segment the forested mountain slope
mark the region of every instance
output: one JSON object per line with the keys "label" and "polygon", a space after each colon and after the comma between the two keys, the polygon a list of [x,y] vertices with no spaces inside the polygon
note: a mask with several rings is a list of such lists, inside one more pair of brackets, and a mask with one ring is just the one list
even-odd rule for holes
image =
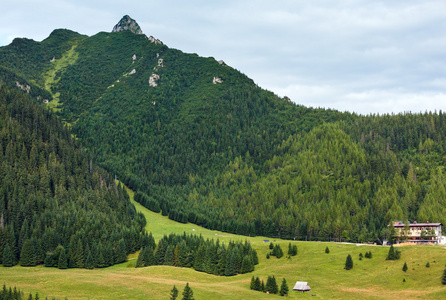
{"label": "forested mountain slope", "polygon": [[113,178],[107,172],[93,164],[90,155],[85,152],[71,136],[70,132],[55,115],[44,108],[37,107],[26,93],[12,89],[0,83],[0,251],[0,261],[5,267],[19,263],[23,266],[33,266],[45,262],[45,266],[74,267],[102,267],[125,261],[128,253],[132,253],[140,248],[140,237],[144,229],[145,219],[141,214],[137,214],[124,189],[115,185]]}
{"label": "forested mountain slope", "polygon": [[[138,192],[138,199],[149,208],[182,222],[191,222],[211,228],[249,235],[260,234],[290,238],[343,238],[347,240],[378,240],[390,234],[387,228],[390,220],[412,220],[446,222],[443,173],[445,161],[444,116],[440,113],[375,116],[361,116],[329,110],[308,108],[292,103],[258,87],[251,79],[222,62],[169,48],[154,38],[128,31],[101,33],[88,37],[64,30],[57,30],[41,43],[16,39],[11,45],[0,48],[0,66],[15,76],[19,76],[35,84],[36,88],[50,93],[60,104],[57,114],[72,125],[73,131],[95,161]],[[42,49],[51,54],[43,59],[33,53]],[[32,69],[25,62],[39,60]],[[7,57],[15,57],[20,63],[12,63]]]}

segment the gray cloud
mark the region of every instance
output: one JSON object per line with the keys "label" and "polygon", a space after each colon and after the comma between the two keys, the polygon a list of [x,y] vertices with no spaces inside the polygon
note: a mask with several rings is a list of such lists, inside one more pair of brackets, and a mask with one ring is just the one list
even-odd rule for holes
{"label": "gray cloud", "polygon": [[121,1],[31,1],[17,0],[3,5],[4,25],[0,29],[0,45],[8,44],[15,37],[27,37],[42,41],[54,28],[68,28],[91,36],[100,31],[110,31],[113,26],[124,14],[128,14],[138,21],[145,33],[159,38],[169,46],[188,52],[220,59],[251,77],[261,86],[282,96],[287,95],[294,101],[307,106],[332,108],[366,114],[375,113],[435,110],[446,110],[446,36],[446,3],[442,1],[328,1],[244,1],[138,1],[130,5]]}

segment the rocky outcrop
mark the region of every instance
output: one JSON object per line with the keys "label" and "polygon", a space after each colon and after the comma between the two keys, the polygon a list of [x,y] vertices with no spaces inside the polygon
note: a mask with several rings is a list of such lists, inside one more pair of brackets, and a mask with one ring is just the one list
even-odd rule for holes
{"label": "rocky outcrop", "polygon": [[136,34],[143,34],[143,33],[140,27],[136,21],[127,15],[125,15],[113,28],[112,32],[130,31]]}
{"label": "rocky outcrop", "polygon": [[213,80],[213,84],[221,83],[224,81],[222,79],[218,77],[214,77]]}
{"label": "rocky outcrop", "polygon": [[161,77],[158,74],[154,73],[150,76],[149,81],[149,85],[153,87],[159,86],[158,85],[156,81]]}
{"label": "rocky outcrop", "polygon": [[155,43],[155,45],[159,44],[163,45],[162,41],[160,41],[160,40],[153,37],[154,36],[149,36],[148,38],[150,42]]}
{"label": "rocky outcrop", "polygon": [[30,92],[31,88],[29,85],[23,84],[24,85],[20,84],[17,80],[16,82],[16,86],[24,91],[26,91],[28,93]]}

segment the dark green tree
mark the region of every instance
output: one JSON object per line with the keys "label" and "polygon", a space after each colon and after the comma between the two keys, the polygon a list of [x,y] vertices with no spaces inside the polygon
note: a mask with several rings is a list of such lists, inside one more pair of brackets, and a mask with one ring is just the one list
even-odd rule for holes
{"label": "dark green tree", "polygon": [[127,251],[125,241],[124,239],[120,239],[119,242],[115,252],[116,253],[115,257],[116,257],[115,263],[121,263],[127,261]]}
{"label": "dark green tree", "polygon": [[426,264],[426,268],[429,268],[430,267],[430,263],[428,261]]}
{"label": "dark green tree", "polygon": [[179,292],[175,285],[174,285],[171,291],[170,296],[170,300],[176,300],[178,298]]}
{"label": "dark green tree", "polygon": [[34,266],[37,264],[35,256],[36,251],[35,250],[33,246],[33,243],[31,239],[28,239],[24,241],[20,257],[20,264],[23,266]]}
{"label": "dark green tree", "polygon": [[349,270],[351,270],[353,267],[353,261],[351,255],[349,254],[346,259],[345,265],[344,269]]}
{"label": "dark green tree", "polygon": [[329,246],[326,246],[325,251],[326,254],[329,254],[330,252],[330,251],[328,247]]}
{"label": "dark green tree", "polygon": [[91,253],[91,251],[88,251],[85,261],[85,266],[83,266],[87,269],[94,269],[94,261],[93,257]]}
{"label": "dark green tree", "polygon": [[14,257],[12,252],[10,249],[9,244],[6,244],[3,250],[2,260],[4,268],[5,267],[10,267],[14,266],[15,262],[14,261]]}
{"label": "dark green tree", "polygon": [[297,245],[292,245],[290,242],[289,245],[288,250],[288,254],[289,256],[293,256],[297,255]]}
{"label": "dark green tree", "polygon": [[408,268],[407,263],[405,262],[402,269],[404,273],[405,272],[409,269]]}
{"label": "dark green tree", "polygon": [[65,249],[66,248],[62,248],[62,249],[59,256],[58,263],[58,268],[61,269],[67,269],[68,265],[67,256]]}
{"label": "dark green tree", "polygon": [[[362,260],[363,258],[363,256],[362,251],[359,255],[359,260]],[[366,254],[367,256],[367,251]]]}
{"label": "dark green tree", "polygon": [[279,293],[281,297],[282,296],[288,295],[289,289],[288,285],[285,278],[284,278],[281,284],[280,291]]}
{"label": "dark green tree", "polygon": [[189,283],[187,283],[183,291],[182,296],[183,294],[182,300],[194,300],[193,293],[192,289],[190,288]]}
{"label": "dark green tree", "polygon": [[443,273],[442,280],[442,285],[446,285],[446,268],[445,268]]}
{"label": "dark green tree", "polygon": [[253,264],[250,256],[247,255],[243,257],[242,266],[241,264],[240,274],[249,273],[247,272],[252,272],[254,269],[254,264]]}
{"label": "dark green tree", "polygon": [[394,249],[393,245],[391,245],[389,249],[388,256],[387,254],[386,260],[396,260],[400,258],[401,256],[401,251]]}
{"label": "dark green tree", "polygon": [[277,294],[278,292],[278,288],[276,280],[274,276],[274,275],[272,276],[268,276],[268,278],[265,287],[265,291],[270,293],[271,294]]}
{"label": "dark green tree", "polygon": [[250,288],[251,290],[255,290],[255,279],[253,275],[251,279]]}

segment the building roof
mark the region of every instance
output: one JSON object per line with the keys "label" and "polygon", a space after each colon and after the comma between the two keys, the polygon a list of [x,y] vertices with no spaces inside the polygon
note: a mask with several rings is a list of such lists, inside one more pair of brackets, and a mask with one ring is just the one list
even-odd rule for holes
{"label": "building roof", "polygon": [[[409,227],[437,227],[442,225],[442,223],[418,223],[414,222],[416,223],[409,223]],[[394,227],[403,227],[407,225],[401,222],[394,222]]]}
{"label": "building roof", "polygon": [[311,289],[308,284],[307,282],[303,282],[297,281],[293,289],[293,290],[298,291],[310,291]]}

